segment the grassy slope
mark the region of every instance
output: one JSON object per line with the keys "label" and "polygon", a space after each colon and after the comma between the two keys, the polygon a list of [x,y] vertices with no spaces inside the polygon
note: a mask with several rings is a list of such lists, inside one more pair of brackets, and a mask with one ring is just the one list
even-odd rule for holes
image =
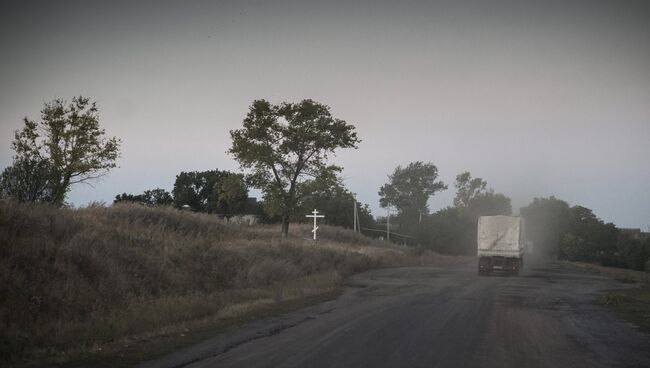
{"label": "grassy slope", "polygon": [[634,283],[634,287],[627,289],[611,291],[604,293],[598,300],[598,302],[614,310],[619,316],[637,326],[642,331],[646,333],[650,333],[650,273],[625,269],[609,267],[586,263],[573,262],[572,264],[583,271],[597,274],[605,276],[629,283]]}
{"label": "grassy slope", "polygon": [[391,246],[343,229],[323,226],[319,230],[319,242],[310,241],[309,226],[296,225],[291,228],[292,239],[282,240],[276,226],[245,227],[223,224],[210,215],[183,212],[168,208],[149,208],[137,205],[122,205],[108,208],[58,209],[40,205],[24,205],[0,201],[0,360],[19,362],[65,361],[105,351],[119,351],[162,336],[183,335],[189,328],[206,330],[285,308],[289,305],[333,295],[347,275],[372,268],[422,263],[435,256],[412,249]]}

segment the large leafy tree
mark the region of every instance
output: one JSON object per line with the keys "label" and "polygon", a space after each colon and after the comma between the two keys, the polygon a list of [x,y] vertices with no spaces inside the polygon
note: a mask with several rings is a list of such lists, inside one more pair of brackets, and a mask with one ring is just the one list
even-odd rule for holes
{"label": "large leafy tree", "polygon": [[188,205],[193,211],[214,213],[221,211],[220,194],[224,181],[229,177],[236,175],[228,171],[216,170],[185,172],[179,173],[176,178],[172,192],[174,200],[174,205],[179,208]]}
{"label": "large leafy tree", "polygon": [[231,130],[232,146],[229,151],[242,167],[249,171],[248,178],[252,184],[263,191],[265,205],[282,218],[282,237],[287,237],[291,217],[297,208],[300,197],[299,186],[305,181],[320,175],[323,170],[328,170],[327,162],[328,156],[340,148],[356,148],[359,141],[354,126],[340,119],[333,117],[328,106],[307,99],[297,103],[284,102],[278,105],[272,104],[265,100],[256,100],[252,104],[240,130]]}
{"label": "large leafy tree", "polygon": [[387,207],[392,206],[396,207],[400,214],[411,213],[428,213],[428,199],[437,192],[448,188],[442,181],[435,181],[438,177],[438,169],[434,164],[417,161],[409,164],[405,167],[398,166],[389,177],[389,182],[381,187],[379,193],[381,207]]}
{"label": "large leafy tree", "polygon": [[[21,163],[35,163],[43,166],[33,171],[39,175],[47,170],[47,189],[49,193],[49,201],[58,206],[63,205],[67,194],[73,184],[88,183],[108,173],[110,169],[116,167],[116,161],[119,155],[120,140],[114,137],[106,137],[105,130],[100,127],[98,109],[95,102],[80,96],[73,98],[70,104],[60,98],[45,104],[40,120],[34,121],[25,118],[23,128],[16,132],[12,147],[15,152],[14,160]],[[38,175],[28,179],[37,187],[40,180]]]}
{"label": "large leafy tree", "polygon": [[172,192],[174,206],[180,208],[186,205],[190,207],[193,211],[224,214],[229,217],[234,214],[250,210],[247,206],[248,202],[248,188],[243,176],[244,175],[215,169],[204,171],[182,172],[177,175]]}
{"label": "large leafy tree", "polygon": [[180,208],[184,206],[189,206],[193,211],[202,212],[209,212],[209,202],[212,202],[213,197],[216,196],[213,192],[218,181],[221,181],[224,175],[220,170],[209,170],[205,171],[180,172],[176,177],[172,191],[174,202],[174,206]]}

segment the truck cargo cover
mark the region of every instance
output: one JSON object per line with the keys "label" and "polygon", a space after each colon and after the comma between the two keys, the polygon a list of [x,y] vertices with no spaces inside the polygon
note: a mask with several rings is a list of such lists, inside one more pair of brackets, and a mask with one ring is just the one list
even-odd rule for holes
{"label": "truck cargo cover", "polygon": [[478,254],[481,255],[491,256],[502,255],[506,256],[519,255],[523,252],[524,245],[522,239],[521,233],[523,230],[522,222],[520,217],[504,216],[481,216],[478,222]]}

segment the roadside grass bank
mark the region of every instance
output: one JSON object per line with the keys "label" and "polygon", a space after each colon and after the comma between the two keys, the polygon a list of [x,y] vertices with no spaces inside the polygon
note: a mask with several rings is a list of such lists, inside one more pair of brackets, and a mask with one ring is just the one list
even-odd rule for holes
{"label": "roadside grass bank", "polygon": [[92,357],[123,357],[125,365],[133,364],[128,357],[147,357],[177,345],[198,340],[202,334],[256,318],[335,296],[349,275],[374,268],[430,264],[445,258],[421,249],[396,246],[336,227],[320,226],[318,242],[311,241],[310,225],[292,225],[290,239],[281,239],[279,227],[267,225],[245,226],[224,224],[211,215],[129,204],[78,209],[59,209],[41,205],[0,201],[0,364],[18,366],[103,361]]}
{"label": "roadside grass bank", "polygon": [[620,290],[608,291],[598,297],[597,303],[606,306],[612,310],[623,319],[638,327],[640,331],[650,334],[650,273],[639,271],[609,267],[586,263],[574,262],[570,262],[573,266],[583,271],[608,277],[635,285],[633,287]]}

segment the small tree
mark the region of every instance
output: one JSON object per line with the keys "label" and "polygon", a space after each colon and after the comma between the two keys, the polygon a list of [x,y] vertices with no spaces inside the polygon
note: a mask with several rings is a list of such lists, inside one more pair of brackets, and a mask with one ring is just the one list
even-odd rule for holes
{"label": "small tree", "polygon": [[263,191],[266,207],[282,217],[282,236],[287,238],[290,220],[298,204],[299,199],[298,186],[307,179],[316,177],[327,168],[326,163],[329,155],[339,148],[356,148],[360,141],[357,137],[354,126],[332,116],[329,107],[308,99],[297,103],[285,103],[274,105],[264,100],[255,100],[243,122],[243,129],[231,130],[232,146],[229,151],[242,167],[250,171],[248,178],[253,185]]}
{"label": "small tree", "polygon": [[228,218],[232,217],[235,214],[240,213],[246,209],[248,197],[248,189],[246,185],[242,174],[231,174],[224,177],[219,187],[214,189],[218,192],[219,202],[219,210]]}
{"label": "small tree", "polygon": [[380,195],[380,204],[382,207],[395,206],[400,214],[409,213],[428,213],[428,199],[437,192],[448,188],[442,181],[436,181],[438,174],[438,168],[433,164],[419,161],[411,163],[405,167],[398,166],[392,175],[389,175],[389,182],[382,186],[378,194]]}
{"label": "small tree", "polygon": [[173,202],[173,199],[170,193],[166,190],[159,188],[151,190],[147,190],[144,192],[144,196],[148,203],[154,205],[170,206]]}
{"label": "small tree", "polygon": [[379,191],[380,199],[380,205],[385,208],[391,206],[397,207],[398,212],[399,226],[400,232],[419,237],[421,228],[421,220],[429,213],[428,202],[429,198],[437,192],[448,188],[442,181],[436,181],[438,174],[438,170],[435,164],[418,161],[411,163],[405,167],[398,166],[395,170],[393,174],[389,176],[389,182],[382,186]]}
{"label": "small tree", "polygon": [[12,198],[20,202],[49,202],[51,199],[51,192],[48,185],[50,170],[47,162],[36,158],[29,159],[25,158],[16,160],[0,174],[0,198]]}
{"label": "small tree", "polygon": [[464,172],[456,176],[455,186],[457,189],[456,195],[453,201],[453,205],[456,207],[468,207],[473,199],[481,194],[488,192],[486,188],[487,182],[480,178],[472,178],[470,172]]}
{"label": "small tree", "polygon": [[[47,187],[51,194],[50,201],[57,206],[62,206],[72,185],[79,183],[87,183],[104,175],[115,166],[119,153],[120,140],[114,137],[106,138],[104,130],[100,128],[98,110],[95,102],[91,103],[89,99],[80,96],[74,98],[70,104],[60,98],[45,104],[45,108],[41,111],[41,120],[36,122],[25,118],[23,128],[16,132],[12,147],[15,152],[15,161],[26,162],[46,162],[48,173]],[[38,182],[38,177],[29,179]]]}

